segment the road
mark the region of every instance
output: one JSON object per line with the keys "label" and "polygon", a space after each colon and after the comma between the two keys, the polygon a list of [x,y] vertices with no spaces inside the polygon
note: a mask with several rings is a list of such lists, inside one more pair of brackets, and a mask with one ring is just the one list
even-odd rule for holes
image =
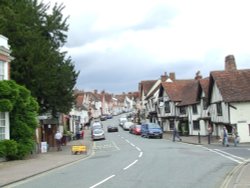
{"label": "road", "polygon": [[[63,188],[73,187],[94,188],[96,187],[101,188],[166,188],[190,188],[214,188],[219,187],[229,172],[237,165],[247,158],[250,152],[238,152],[242,156],[232,155],[236,148],[221,148],[207,147],[176,142],[172,142],[164,139],[149,139],[130,134],[120,128],[118,133],[106,133],[106,139],[101,141],[94,141],[93,146],[93,153],[90,157],[70,165],[65,166],[43,174],[12,185],[11,187],[30,188],[36,187],[37,188],[41,187],[54,188],[58,187]],[[105,131],[108,124],[114,124],[118,125],[118,117],[103,122]]]}

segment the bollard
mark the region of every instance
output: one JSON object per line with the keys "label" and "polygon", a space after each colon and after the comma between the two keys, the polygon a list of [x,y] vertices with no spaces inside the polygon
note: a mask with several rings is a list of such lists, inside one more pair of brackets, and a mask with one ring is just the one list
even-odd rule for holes
{"label": "bollard", "polygon": [[201,143],[200,132],[198,132],[198,143]]}
{"label": "bollard", "polygon": [[212,143],[211,142],[211,134],[209,132],[208,137],[208,144]]}

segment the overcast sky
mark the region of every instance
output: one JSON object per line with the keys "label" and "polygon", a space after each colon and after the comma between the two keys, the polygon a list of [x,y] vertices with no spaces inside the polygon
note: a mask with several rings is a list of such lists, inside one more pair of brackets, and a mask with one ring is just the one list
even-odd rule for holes
{"label": "overcast sky", "polygon": [[80,71],[76,87],[81,90],[92,91],[95,89],[117,94],[124,92],[134,91],[138,91],[138,83],[143,80],[156,80],[165,72],[175,72],[177,79],[188,79],[193,78],[198,69],[203,77],[207,77],[210,71],[224,69],[224,62],[225,56],[232,54],[235,56],[238,69],[250,68],[250,26],[249,22],[250,16],[249,6],[250,2],[247,0],[191,0],[45,0],[42,2],[51,2],[52,6],[56,2],[65,4],[65,8],[62,12],[65,16],[69,16],[68,22],[69,26],[68,41],[63,50],[67,51],[75,63],[76,70]]}

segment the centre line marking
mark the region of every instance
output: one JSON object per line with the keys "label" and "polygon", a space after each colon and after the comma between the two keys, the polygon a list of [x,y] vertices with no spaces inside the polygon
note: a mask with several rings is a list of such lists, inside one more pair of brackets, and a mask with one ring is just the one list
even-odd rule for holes
{"label": "centre line marking", "polygon": [[135,148],[139,151],[140,151],[142,150],[138,147]]}
{"label": "centre line marking", "polygon": [[140,152],[139,156],[137,157],[141,158],[143,154],[143,152]]}
{"label": "centre line marking", "polygon": [[114,175],[112,175],[107,178],[94,185],[88,188],[94,188],[105,182],[114,177],[116,176]]}
{"label": "centre line marking", "polygon": [[127,166],[128,167],[123,168],[123,170],[126,170],[139,161],[137,160],[135,160],[135,161]]}

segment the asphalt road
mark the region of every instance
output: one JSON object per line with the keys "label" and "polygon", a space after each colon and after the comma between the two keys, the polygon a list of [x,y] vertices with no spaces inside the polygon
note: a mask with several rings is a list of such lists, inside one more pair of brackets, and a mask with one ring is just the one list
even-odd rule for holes
{"label": "asphalt road", "polygon": [[[57,187],[64,188],[74,187],[91,188],[147,188],[190,188],[219,188],[227,175],[242,159],[231,156],[231,159],[222,155],[225,155],[215,148],[210,148],[177,142],[174,143],[164,139],[149,139],[134,135],[129,134],[129,132],[121,129],[116,133],[106,133],[106,139],[101,141],[94,141],[93,153],[90,157],[70,165],[65,166],[18,183],[15,187],[27,188],[40,187],[53,188]],[[118,127],[118,117],[103,122],[105,131],[108,124],[116,124]],[[242,152],[243,158],[247,155]],[[234,148],[224,148],[229,150]]]}

